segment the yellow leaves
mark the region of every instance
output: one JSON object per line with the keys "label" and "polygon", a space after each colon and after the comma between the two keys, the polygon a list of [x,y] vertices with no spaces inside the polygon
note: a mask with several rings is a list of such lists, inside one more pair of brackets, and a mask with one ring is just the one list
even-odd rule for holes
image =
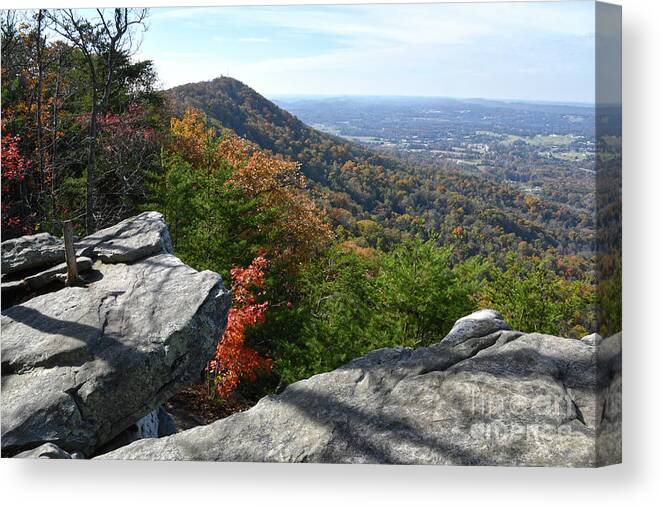
{"label": "yellow leaves", "polygon": [[526,195],[524,198],[524,203],[527,208],[531,211],[535,211],[539,209],[541,204],[539,200],[535,197],[530,195]]}
{"label": "yellow leaves", "polygon": [[170,123],[170,130],[171,138],[169,146],[170,150],[177,153],[193,165],[200,167],[204,167],[209,165],[207,149],[208,140],[213,136],[213,130],[206,127],[203,112],[189,107],[181,119],[173,117]]}

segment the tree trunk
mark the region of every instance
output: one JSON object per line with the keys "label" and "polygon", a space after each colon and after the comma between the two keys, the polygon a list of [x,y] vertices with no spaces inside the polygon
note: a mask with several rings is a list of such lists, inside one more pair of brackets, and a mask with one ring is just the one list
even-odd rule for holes
{"label": "tree trunk", "polygon": [[58,69],[55,87],[53,103],[51,154],[51,170],[50,187],[51,209],[51,216],[54,220],[57,211],[55,191],[57,184],[57,139],[58,117],[58,103],[60,91],[60,85],[62,69],[62,52],[58,51]]}
{"label": "tree trunk", "polygon": [[78,279],[76,257],[74,245],[72,221],[68,220],[63,223],[63,229],[65,252],[65,258],[67,266],[67,271],[66,286],[68,287],[74,285]]}
{"label": "tree trunk", "polygon": [[44,202],[45,162],[43,140],[42,109],[43,79],[44,66],[43,59],[42,32],[43,14],[43,10],[39,10],[37,17],[37,36],[36,57],[37,71],[36,100],[36,127],[39,171],[39,198],[36,206],[39,211],[40,219],[46,216],[45,210],[46,206]]}
{"label": "tree trunk", "polygon": [[86,234],[92,234],[95,230],[93,193],[94,191],[94,179],[96,159],[97,118],[98,110],[97,102],[96,81],[92,85],[93,89],[92,98],[92,108],[90,120],[89,145],[87,169],[86,200]]}

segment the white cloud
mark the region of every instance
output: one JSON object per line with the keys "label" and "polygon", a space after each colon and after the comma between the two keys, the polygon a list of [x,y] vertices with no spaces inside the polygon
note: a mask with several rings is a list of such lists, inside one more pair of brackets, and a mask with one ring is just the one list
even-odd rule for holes
{"label": "white cloud", "polygon": [[[174,21],[181,29],[181,36],[191,33],[186,50],[166,52],[156,45],[148,56],[154,59],[163,82],[168,86],[213,78],[221,74],[230,75],[267,94],[292,93],[348,94],[371,93],[457,95],[462,96],[509,96],[513,98],[535,98],[526,94],[542,93],[556,99],[569,98],[575,87],[581,93],[592,93],[591,68],[594,8],[592,2],[566,2],[479,4],[437,4],[265,7],[189,8],[154,12],[154,26],[162,19],[170,28]],[[231,42],[255,45],[254,49],[237,49]],[[191,51],[190,41],[199,40],[199,52]],[[568,96],[554,97],[555,90]],[[305,52],[298,50],[309,42]],[[210,40],[223,44],[205,44]]]}

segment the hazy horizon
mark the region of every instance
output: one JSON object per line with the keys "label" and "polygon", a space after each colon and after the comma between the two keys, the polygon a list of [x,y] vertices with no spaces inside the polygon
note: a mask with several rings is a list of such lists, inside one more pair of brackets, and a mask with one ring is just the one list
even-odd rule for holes
{"label": "hazy horizon", "polygon": [[342,95],[336,94],[278,94],[274,95],[264,96],[268,99],[277,101],[286,100],[308,100],[331,99],[436,99],[461,102],[481,101],[488,102],[494,102],[504,104],[558,105],[563,106],[590,107],[594,106],[594,102],[560,101],[556,101],[540,99],[507,99],[488,97],[469,97],[453,96],[431,95],[372,95],[346,94]]}
{"label": "hazy horizon", "polygon": [[191,82],[208,81],[220,75],[235,77],[268,98],[287,96],[373,96],[428,97],[567,104],[594,104],[595,7],[593,1],[575,0],[555,3],[426,4],[335,5],[153,8],[139,57],[153,59],[164,89]]}
{"label": "hazy horizon", "polygon": [[[240,82],[254,90],[268,100],[273,101],[298,100],[319,100],[348,99],[436,99],[462,102],[481,101],[508,104],[555,105],[561,106],[594,107],[595,102],[565,101],[538,99],[502,98],[490,97],[451,96],[441,95],[408,95],[402,94],[398,95],[384,94],[331,94],[297,93],[293,94],[287,93],[265,94],[254,88],[251,84],[239,80]],[[194,84],[201,82],[209,82],[220,78],[239,79],[232,76],[221,75],[216,77],[199,81],[183,83],[172,87],[163,87],[163,90]]]}

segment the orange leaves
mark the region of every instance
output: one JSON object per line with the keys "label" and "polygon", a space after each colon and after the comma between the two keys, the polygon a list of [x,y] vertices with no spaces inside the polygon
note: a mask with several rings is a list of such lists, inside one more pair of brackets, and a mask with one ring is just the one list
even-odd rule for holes
{"label": "orange leaves", "polygon": [[235,135],[226,135],[221,137],[217,135],[215,129],[208,127],[204,113],[194,108],[188,108],[181,118],[173,117],[170,122],[170,130],[171,138],[168,148],[181,156],[198,169],[205,168],[211,171],[226,162],[235,167],[246,164],[255,148],[250,142]]}
{"label": "orange leaves", "polygon": [[181,119],[173,118],[171,122],[171,138],[169,149],[181,156],[199,170],[213,171],[225,165],[231,166],[231,175],[227,183],[240,191],[247,200],[258,200],[257,212],[267,214],[275,212],[273,220],[262,225],[263,233],[267,229],[273,239],[265,247],[265,251],[275,263],[283,263],[289,268],[294,268],[301,261],[309,257],[331,239],[331,229],[325,220],[325,214],[307,194],[305,177],[301,174],[299,164],[259,149],[256,145],[228,131],[221,136],[216,135],[213,129],[207,128],[204,115],[201,111],[189,108]]}
{"label": "orange leaves", "polygon": [[245,346],[245,335],[248,328],[264,321],[268,302],[256,303],[257,296],[261,294],[264,284],[264,271],[269,264],[263,256],[259,256],[246,268],[235,267],[231,270],[233,303],[228,318],[228,325],[216,349],[214,357],[207,367],[207,371],[214,385],[215,392],[220,398],[227,399],[233,394],[242,380],[254,381],[258,370],[270,372],[272,364],[271,359],[260,356],[257,351]]}
{"label": "orange leaves", "polygon": [[252,293],[254,289],[262,289],[264,285],[264,271],[268,265],[268,261],[262,256],[258,256],[252,262],[248,268],[235,267],[231,270],[233,301],[236,306],[245,306],[254,305],[256,296]]}
{"label": "orange leaves", "polygon": [[452,234],[456,237],[462,237],[464,234],[464,227],[460,225],[458,225],[452,229]]}
{"label": "orange leaves", "polygon": [[253,150],[247,141],[232,136],[221,141],[219,148],[223,156],[236,168],[229,182],[242,191],[248,199],[258,198],[261,211],[277,210],[277,219],[269,226],[278,231],[278,238],[269,248],[270,255],[278,261],[284,261],[291,265],[312,255],[313,252],[329,240],[331,236],[331,229],[324,219],[324,213],[308,196],[305,189],[305,179],[300,172],[300,167],[298,163],[282,159],[260,150]]}

